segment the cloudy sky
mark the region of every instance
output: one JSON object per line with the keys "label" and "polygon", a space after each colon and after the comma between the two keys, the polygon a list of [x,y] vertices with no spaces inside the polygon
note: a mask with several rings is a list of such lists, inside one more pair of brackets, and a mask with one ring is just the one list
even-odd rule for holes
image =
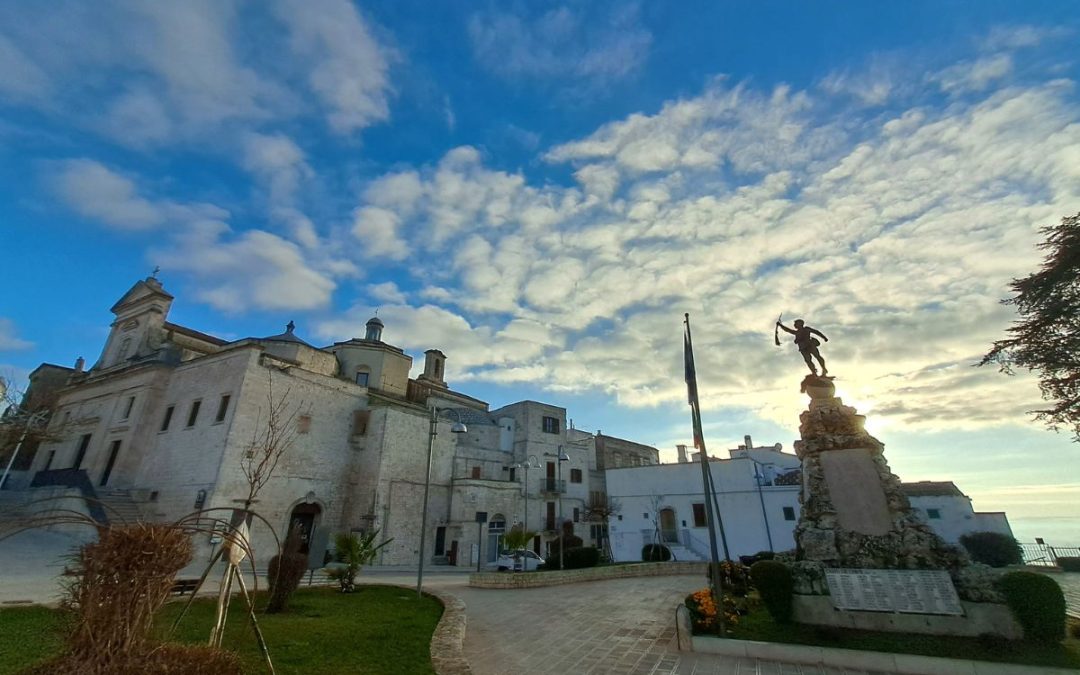
{"label": "cloudy sky", "polygon": [[107,307],[154,266],[176,299],[171,320],[227,338],[278,333],[291,318],[304,338],[319,345],[359,335],[377,307],[386,338],[422,360],[423,349],[442,348],[451,384],[496,406],[529,397],[564,405],[576,426],[655,444],[667,460],[691,436],[681,366],[681,315],[692,314],[708,444],[721,455],[746,435],[790,449],[804,402],[796,390],[805,368],[791,344],[772,345],[775,316],[803,317],[832,338],[823,348],[844,399],[867,414],[895,472],[905,480],[955,480],[981,510],[1007,510],[1019,537],[1080,542],[1078,446],[1032,423],[1025,413],[1041,404],[1034,380],[971,367],[1015,317],[999,303],[1010,281],[1038,265],[1038,229],[1080,210],[1079,9],[1072,3],[907,2],[460,3],[275,0],[266,2],[105,0],[0,4],[0,191],[6,282],[0,291],[0,368],[18,377],[39,363],[97,359],[110,319]]}

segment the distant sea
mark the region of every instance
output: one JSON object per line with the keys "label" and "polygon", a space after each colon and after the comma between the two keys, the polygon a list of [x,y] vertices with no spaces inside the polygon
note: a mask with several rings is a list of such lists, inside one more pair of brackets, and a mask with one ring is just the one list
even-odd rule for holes
{"label": "distant sea", "polygon": [[1015,538],[1021,543],[1034,543],[1036,538],[1042,538],[1047,545],[1060,546],[1080,547],[1080,517],[1073,518],[1067,517],[1010,517],[1008,519]]}

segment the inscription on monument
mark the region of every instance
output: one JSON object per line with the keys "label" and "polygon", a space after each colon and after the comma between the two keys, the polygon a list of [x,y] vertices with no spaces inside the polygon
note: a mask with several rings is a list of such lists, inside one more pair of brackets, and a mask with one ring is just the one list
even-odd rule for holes
{"label": "inscription on monument", "polygon": [[940,570],[826,569],[826,579],[833,604],[837,609],[925,614],[962,615],[963,609],[948,572]]}
{"label": "inscription on monument", "polygon": [[844,449],[822,453],[821,461],[830,497],[837,514],[838,523],[845,529],[867,535],[883,535],[891,529],[891,517],[878,471],[867,449]]}

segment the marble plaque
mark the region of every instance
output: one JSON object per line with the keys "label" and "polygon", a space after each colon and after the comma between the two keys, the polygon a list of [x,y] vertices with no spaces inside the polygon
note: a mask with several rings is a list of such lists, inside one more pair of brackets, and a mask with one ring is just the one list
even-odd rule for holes
{"label": "marble plaque", "polygon": [[820,457],[830,498],[835,509],[840,526],[850,531],[868,535],[883,535],[890,531],[892,523],[882,482],[882,478],[869,450],[859,449],[845,449],[823,452]]}
{"label": "marble plaque", "polygon": [[894,612],[920,614],[963,615],[963,609],[948,572],[941,570],[826,569],[826,579],[834,608],[850,610]]}

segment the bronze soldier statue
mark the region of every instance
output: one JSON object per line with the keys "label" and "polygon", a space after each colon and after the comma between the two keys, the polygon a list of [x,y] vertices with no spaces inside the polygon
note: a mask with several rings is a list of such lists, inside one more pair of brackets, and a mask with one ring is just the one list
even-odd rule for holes
{"label": "bronze soldier statue", "polygon": [[818,349],[820,342],[812,335],[818,335],[827,343],[828,339],[823,333],[806,325],[802,319],[797,319],[794,323],[794,329],[789,328],[777,320],[777,327],[795,336],[794,341],[812,374],[816,376],[818,372],[811,358],[816,358],[821,366],[823,378],[828,374],[825,362]]}

